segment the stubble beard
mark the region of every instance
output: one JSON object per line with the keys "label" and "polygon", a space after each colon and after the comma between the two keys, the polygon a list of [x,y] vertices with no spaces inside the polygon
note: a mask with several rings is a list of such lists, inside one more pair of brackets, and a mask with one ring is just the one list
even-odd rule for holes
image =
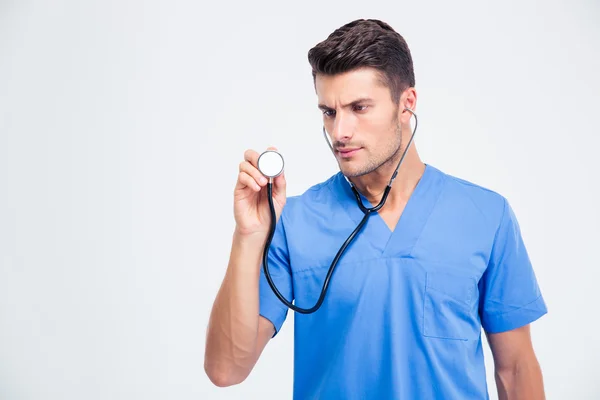
{"label": "stubble beard", "polygon": [[345,171],[344,175],[345,175],[349,178],[353,178],[363,176],[375,171],[382,167],[388,166],[393,164],[395,168],[401,154],[402,148],[402,130],[400,124],[397,123],[397,117],[396,120],[396,131],[395,140],[383,149],[382,156],[378,156],[367,161],[366,163],[355,170]]}

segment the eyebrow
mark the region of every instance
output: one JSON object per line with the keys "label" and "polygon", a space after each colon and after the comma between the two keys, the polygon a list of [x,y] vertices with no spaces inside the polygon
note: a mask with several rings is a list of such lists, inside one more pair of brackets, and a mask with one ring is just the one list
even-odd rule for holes
{"label": "eyebrow", "polygon": [[[367,97],[363,97],[355,100],[347,104],[343,105],[342,104],[342,108],[355,105],[359,103],[367,102],[371,102],[373,101],[372,99]],[[320,104],[319,103],[318,108],[322,110],[332,110],[332,108],[327,106],[324,104]]]}

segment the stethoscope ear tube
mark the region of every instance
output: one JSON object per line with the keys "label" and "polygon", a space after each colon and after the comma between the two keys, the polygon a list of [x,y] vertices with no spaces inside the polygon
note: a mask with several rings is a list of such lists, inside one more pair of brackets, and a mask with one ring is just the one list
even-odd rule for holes
{"label": "stethoscope ear tube", "polygon": [[[407,107],[405,110],[411,113],[415,119],[415,126],[408,143],[396,167],[380,201],[376,206],[370,207],[364,206],[360,194],[350,180],[346,178],[356,198],[357,204],[363,213],[379,211],[384,205],[389,194],[393,182],[397,176],[400,167],[413,141],[418,125],[418,119],[416,113],[411,109]],[[329,140],[324,125],[323,127],[323,132],[326,142],[335,156],[335,151]]]}

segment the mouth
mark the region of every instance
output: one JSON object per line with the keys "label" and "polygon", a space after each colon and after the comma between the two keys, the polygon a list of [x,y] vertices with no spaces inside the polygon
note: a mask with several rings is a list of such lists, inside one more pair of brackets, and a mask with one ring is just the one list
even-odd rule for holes
{"label": "mouth", "polygon": [[360,148],[339,148],[337,149],[338,155],[339,153],[342,158],[349,158],[353,156],[359,151],[362,149]]}

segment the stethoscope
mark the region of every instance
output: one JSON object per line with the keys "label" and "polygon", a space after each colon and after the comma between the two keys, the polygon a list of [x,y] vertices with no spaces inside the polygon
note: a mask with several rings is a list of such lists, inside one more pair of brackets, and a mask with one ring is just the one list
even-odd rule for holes
{"label": "stethoscope", "polygon": [[[381,209],[384,205],[391,189],[392,184],[397,175],[398,171],[411,144],[415,135],[418,121],[417,116],[410,108],[405,108],[405,111],[409,111],[415,118],[415,125],[409,141],[391,178],[385,189],[381,200],[375,207],[365,207],[358,191],[349,179],[345,177],[349,184],[356,198],[357,203],[364,216],[358,225],[341,246],[333,260],[326,275],[322,289],[318,300],[314,306],[310,308],[301,308],[288,301],[278,290],[270,275],[268,268],[268,253],[274,234],[276,226],[276,215],[272,196],[273,179],[280,175],[284,169],[284,161],[282,156],[279,152],[272,150],[268,150],[262,153],[259,157],[257,165],[260,172],[269,180],[267,184],[268,200],[271,215],[270,228],[263,252],[263,270],[268,283],[279,300],[289,308],[299,313],[306,314],[313,313],[319,309],[323,302],[330,282],[331,277],[338,262],[346,249],[362,229],[370,215]],[[325,128],[323,126],[323,134],[331,150],[335,153],[333,148],[327,136]]]}

